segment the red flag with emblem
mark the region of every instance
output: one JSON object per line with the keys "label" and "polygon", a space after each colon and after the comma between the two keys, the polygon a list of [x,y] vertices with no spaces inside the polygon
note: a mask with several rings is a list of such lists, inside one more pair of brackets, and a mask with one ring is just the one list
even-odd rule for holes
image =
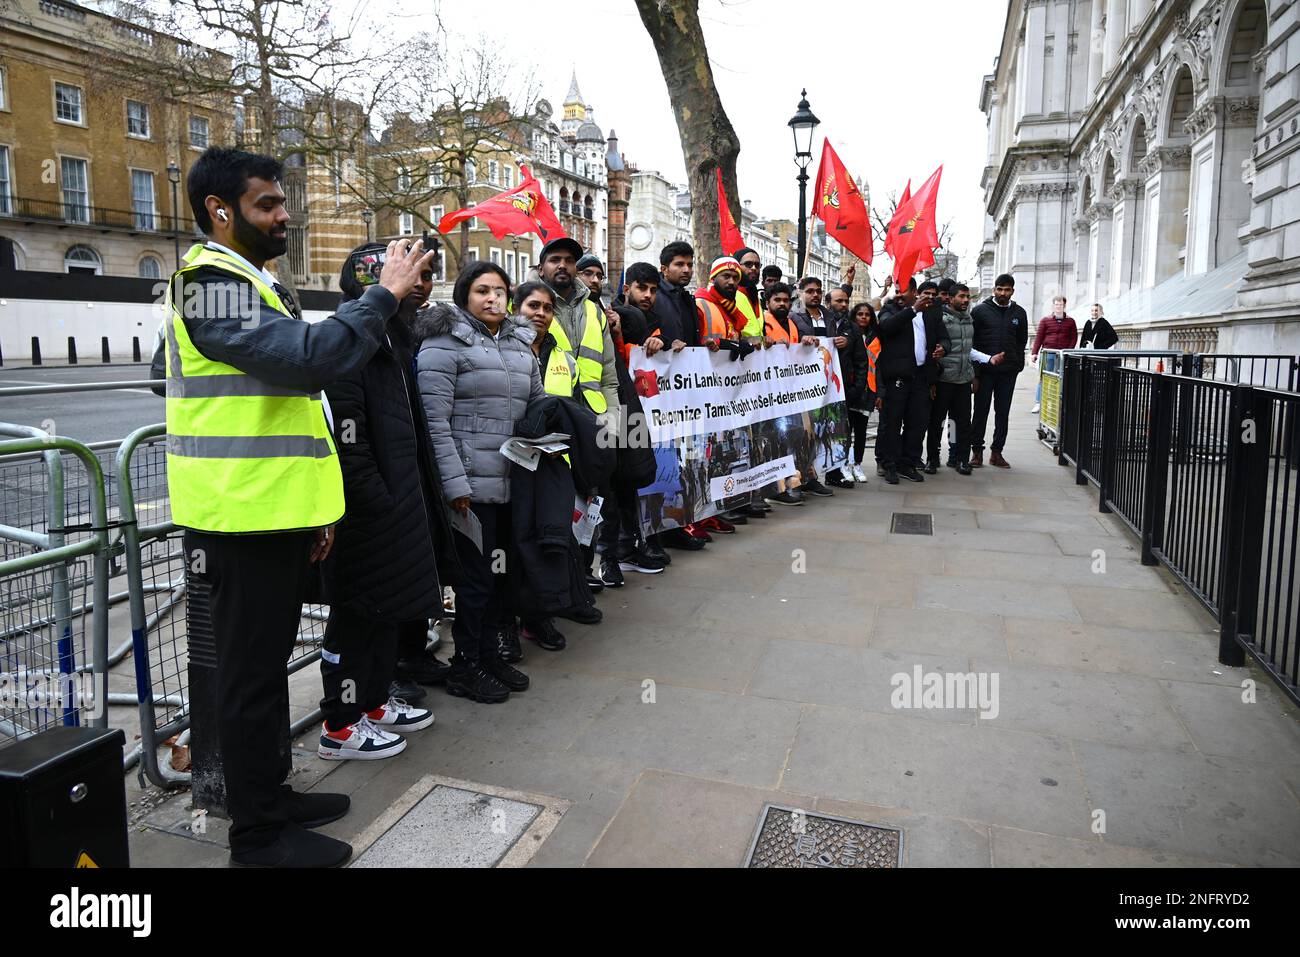
{"label": "red flag with emblem", "polygon": [[892,254],[895,261],[893,276],[897,288],[904,288],[914,274],[934,263],[933,251],[939,244],[936,221],[938,191],[943,169],[941,165],[915,194],[899,205],[890,229],[890,235],[893,239]]}
{"label": "red flag with emblem", "polygon": [[723,182],[722,170],[719,166],[716,171],[718,202],[721,234],[720,235],[723,254],[729,256],[746,245],[731,213],[726,198]]}
{"label": "red flag with emblem", "polygon": [[898,222],[898,215],[909,203],[911,196],[910,178],[895,208],[894,214],[887,229],[884,244],[884,249],[887,255],[894,256],[894,239]]}
{"label": "red flag with emblem", "polygon": [[861,193],[828,140],[825,140],[816,182],[813,215],[822,219],[827,228],[827,235],[854,254],[865,264],[872,264],[873,239],[866,205]]}
{"label": "red flag with emblem", "polygon": [[499,193],[476,205],[446,214],[438,224],[439,233],[448,233],[464,219],[478,217],[498,241],[508,235],[538,234],[544,242],[566,235],[553,209],[544,196],[541,186],[527,167],[520,164],[521,183],[513,189]]}

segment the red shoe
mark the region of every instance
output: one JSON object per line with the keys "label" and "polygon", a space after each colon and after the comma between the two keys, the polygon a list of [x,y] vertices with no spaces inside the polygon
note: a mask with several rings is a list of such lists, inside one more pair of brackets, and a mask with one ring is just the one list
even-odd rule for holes
{"label": "red shoe", "polygon": [[711,532],[716,532],[726,534],[732,534],[736,530],[734,525],[716,516],[699,521],[698,526]]}
{"label": "red shoe", "polygon": [[701,527],[699,523],[693,523],[684,526],[684,531],[691,537],[706,542],[712,542],[712,537],[708,531]]}

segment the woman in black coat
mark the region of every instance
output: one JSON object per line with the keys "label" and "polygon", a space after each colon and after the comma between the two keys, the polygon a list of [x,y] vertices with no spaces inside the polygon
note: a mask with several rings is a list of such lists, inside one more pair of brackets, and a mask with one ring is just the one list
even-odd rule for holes
{"label": "woman in black coat", "polygon": [[[386,328],[386,340],[364,368],[331,384],[326,390],[344,483],[346,514],[337,527],[336,543],[322,571],[325,596],[332,609],[325,631],[321,670],[324,690],[321,706],[325,722],[317,754],[326,759],[386,757],[403,749],[405,743],[395,732],[415,731],[433,724],[433,714],[389,694],[404,630],[418,636],[421,655],[428,618],[441,616],[443,602],[438,560],[453,556],[446,506],[429,447],[428,434],[414,381],[410,323],[431,292],[433,274],[427,270]],[[344,267],[339,281],[345,300],[359,297],[374,272],[368,267],[382,246],[368,245],[355,250]]]}

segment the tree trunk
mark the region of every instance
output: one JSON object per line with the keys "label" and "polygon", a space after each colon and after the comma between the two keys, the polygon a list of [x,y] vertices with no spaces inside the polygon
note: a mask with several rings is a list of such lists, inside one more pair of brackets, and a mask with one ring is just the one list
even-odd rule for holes
{"label": "tree trunk", "polygon": [[698,15],[698,0],[635,0],[640,17],[655,46],[677,123],[692,201],[696,275],[702,283],[707,277],[710,263],[716,257],[733,251],[721,249],[719,213],[716,190],[716,168],[721,167],[729,208],[738,227],[741,222],[735,163],[741,146],[717,92]]}

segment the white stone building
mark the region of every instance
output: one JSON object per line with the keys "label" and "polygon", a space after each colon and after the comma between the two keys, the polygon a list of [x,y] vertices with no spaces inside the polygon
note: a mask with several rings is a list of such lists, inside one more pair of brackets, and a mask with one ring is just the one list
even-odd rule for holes
{"label": "white stone building", "polygon": [[689,214],[689,194],[687,194],[687,210],[684,221],[678,210],[678,197],[684,188],[675,185],[655,170],[636,170],[631,173],[631,186],[625,231],[626,243],[625,264],[643,261],[658,265],[661,248],[671,242],[679,240],[691,241]]}
{"label": "white stone building", "polygon": [[994,73],[985,78],[980,104],[988,119],[988,160],[983,179],[987,218],[978,272],[986,292],[1000,271],[1016,275],[1018,301],[1035,317],[1048,313],[1052,296],[1063,291],[1080,318],[1092,301],[1102,302],[1126,345],[1243,353],[1300,353],[1300,48],[1300,2],[1291,0],[1012,0]]}

